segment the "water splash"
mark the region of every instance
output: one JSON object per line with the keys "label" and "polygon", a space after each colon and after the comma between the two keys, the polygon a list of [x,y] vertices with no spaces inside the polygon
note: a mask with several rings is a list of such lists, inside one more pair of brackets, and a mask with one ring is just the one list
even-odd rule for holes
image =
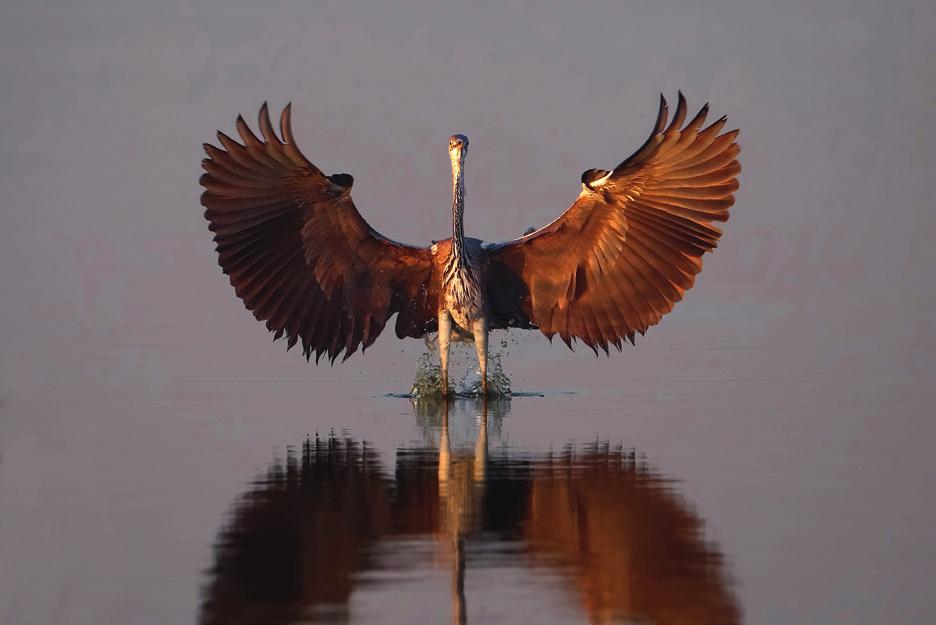
{"label": "water splash", "polygon": [[434,353],[427,351],[419,356],[416,369],[416,375],[410,392],[410,396],[416,398],[422,398],[434,396],[438,396],[441,392],[441,368]]}
{"label": "water splash", "polygon": [[[488,357],[488,395],[492,397],[510,397],[512,393],[510,377],[502,370],[501,354],[497,352]],[[482,384],[480,368],[475,368],[466,372],[455,385],[455,392],[457,396],[472,397],[482,397]]]}
{"label": "water splash", "polygon": [[[426,340],[427,350],[418,357],[415,378],[410,393],[412,398],[438,397],[442,389],[440,364],[437,350],[433,342]],[[480,369],[476,365],[468,369],[458,380],[451,377],[453,366],[465,361],[471,362],[475,357],[473,346],[469,351],[466,347],[453,344],[450,355],[450,390],[458,397],[482,397]],[[512,393],[511,378],[504,372],[501,360],[501,352],[490,353],[488,360],[488,397],[510,397]]]}

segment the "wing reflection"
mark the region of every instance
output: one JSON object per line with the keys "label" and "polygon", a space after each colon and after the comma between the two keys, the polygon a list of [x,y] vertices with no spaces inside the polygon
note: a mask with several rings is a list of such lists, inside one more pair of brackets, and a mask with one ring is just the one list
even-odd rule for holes
{"label": "wing reflection", "polygon": [[313,622],[347,622],[347,604],[352,590],[352,574],[371,565],[361,547],[387,533],[390,526],[389,492],[375,453],[365,446],[348,439],[306,440],[298,454],[293,453],[272,465],[264,476],[254,481],[235,509],[229,524],[220,534],[215,547],[215,564],[209,572],[210,581],[204,592],[201,623],[289,623],[311,610]]}
{"label": "wing reflection", "polygon": [[[491,449],[489,438],[497,440],[509,403],[420,404],[416,413],[425,444],[397,450],[394,473],[384,471],[378,455],[365,443],[333,437],[311,439],[276,462],[243,494],[217,538],[214,562],[202,593],[201,624],[352,623],[351,592],[366,592],[382,582],[372,572],[416,566],[399,541],[419,539],[434,545],[433,567],[451,576],[452,623],[467,623],[465,577],[498,567],[524,565],[565,581],[567,601],[580,607],[585,623],[608,623],[629,621],[728,625],[739,622],[739,610],[717,546],[703,540],[703,520],[685,503],[672,484],[632,451],[597,443],[583,448],[567,447],[558,453],[523,454],[500,442]],[[500,545],[519,545],[490,558]],[[472,605],[484,603],[484,596],[472,595]]]}
{"label": "wing reflection", "polygon": [[634,453],[596,443],[582,450],[568,448],[556,457],[547,457],[536,464],[524,535],[532,552],[546,561],[562,565],[592,623],[608,623],[628,616],[652,623],[738,623],[738,609],[723,570],[722,558],[714,546],[703,541],[703,522],[674,491],[672,484],[658,475]]}

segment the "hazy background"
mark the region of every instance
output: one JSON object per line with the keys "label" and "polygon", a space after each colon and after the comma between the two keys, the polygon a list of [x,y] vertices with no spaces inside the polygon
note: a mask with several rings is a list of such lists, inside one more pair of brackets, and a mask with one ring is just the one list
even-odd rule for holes
{"label": "hazy background", "polygon": [[[934,308],[934,183],[936,131],[936,45],[930,36],[936,12],[931,3],[619,3],[548,6],[544,3],[472,3],[446,9],[437,3],[136,3],[120,2],[6,2],[0,28],[0,154],[3,387],[11,392],[38,392],[74,363],[69,345],[91,339],[128,355],[141,343],[163,340],[167,325],[199,338],[206,350],[261,351],[314,380],[292,357],[270,348],[219,272],[198,201],[201,146],[218,128],[231,131],[238,112],[252,120],[265,98],[277,109],[292,100],[296,135],[308,156],[326,171],[347,171],[356,176],[355,202],[378,231],[417,244],[449,232],[447,136],[457,130],[470,135],[467,224],[470,233],[486,240],[502,240],[554,219],[578,193],[578,175],[586,168],[612,166],[641,144],[654,118],[659,91],[672,98],[682,88],[694,109],[711,100],[714,118],[724,113],[742,132],[742,185],[721,247],[679,314],[787,318],[794,348],[821,358],[815,338],[827,336],[885,351],[934,339],[926,319]],[[378,374],[398,343],[384,340],[350,366]],[[608,369],[607,362],[554,353],[584,379]],[[770,307],[743,311],[752,296]],[[880,363],[862,363],[870,381]],[[652,333],[655,343],[669,340],[663,331]]]}
{"label": "hazy background", "polygon": [[[611,397],[614,410],[568,406],[573,422],[529,420],[529,445],[593,436],[636,437],[682,479],[733,560],[749,622],[925,622],[934,604],[926,597],[936,515],[927,445],[934,439],[936,266],[936,5],[932,1],[500,3],[14,1],[0,7],[0,507],[0,622],[96,622],[94,607],[113,602],[122,622],[187,622],[196,603],[198,570],[207,565],[208,544],[239,484],[270,459],[270,450],[318,427],[346,427],[391,449],[401,437],[375,396],[407,390],[422,343],[384,336],[366,353],[336,368],[308,366],[271,338],[243,307],[220,271],[199,202],[201,145],[243,113],[251,122],[264,99],[276,110],[292,100],[294,131],[304,153],[325,171],[353,173],[356,204],[374,227],[391,238],[421,244],[450,232],[447,137],[457,130],[472,138],[467,173],[467,231],[485,240],[507,239],[554,219],[577,195],[583,169],[613,166],[639,146],[651,128],[660,91],[673,101],[681,88],[693,110],[707,101],[741,131],[741,187],[722,243],[684,303],[636,346],[609,360],[549,346],[540,335],[513,335],[504,364],[521,390],[573,390],[586,397]],[[799,487],[757,464],[767,457],[801,467]],[[136,498],[153,490],[185,494],[164,508]],[[765,546],[757,521],[784,518]],[[856,523],[842,543],[831,516]],[[154,557],[150,573],[135,567]],[[809,442],[792,446],[792,431]]]}

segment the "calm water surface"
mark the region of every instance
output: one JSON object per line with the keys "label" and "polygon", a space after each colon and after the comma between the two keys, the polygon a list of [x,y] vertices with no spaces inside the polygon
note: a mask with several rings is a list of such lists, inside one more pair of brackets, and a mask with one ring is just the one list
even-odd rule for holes
{"label": "calm water surface", "polygon": [[[309,368],[265,341],[262,331],[231,342],[230,355],[207,354],[197,337],[160,328],[161,344],[123,337],[109,347],[104,336],[67,344],[37,362],[27,379],[15,376],[0,408],[0,620],[4,625],[208,623],[918,623],[931,622],[934,492],[926,347],[898,341],[875,361],[861,344],[804,356],[808,343],[768,346],[735,320],[693,321],[610,361],[557,353],[535,342],[507,342],[505,362],[518,390],[537,393],[495,402],[461,399],[449,404],[386,396],[408,388],[420,345],[369,352],[367,368]],[[692,358],[682,357],[685,332],[701,347]],[[734,343],[715,345],[704,336],[725,336],[730,323]]]}

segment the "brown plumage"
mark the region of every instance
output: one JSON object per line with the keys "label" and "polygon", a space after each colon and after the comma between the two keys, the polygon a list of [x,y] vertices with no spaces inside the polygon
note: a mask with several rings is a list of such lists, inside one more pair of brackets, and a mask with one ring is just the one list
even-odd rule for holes
{"label": "brown plumage", "polygon": [[[283,111],[277,137],[264,104],[259,115],[260,138],[238,117],[237,128],[242,144],[219,132],[220,148],[206,145],[203,204],[216,241],[220,264],[244,304],[278,337],[286,335],[289,348],[301,341],[306,357],[346,358],[373,343],[393,314],[397,337],[419,337],[439,329],[444,365],[450,330],[479,340],[479,361],[486,372],[486,331],[502,327],[537,328],[550,338],[557,334],[570,346],[579,339],[594,350],[618,347],[658,322],[692,285],[702,266],[701,256],[715,247],[722,232],[711,223],[727,220],[739,174],[737,130],[723,133],[725,117],[704,128],[708,105],[686,124],[686,101],[680,93],[675,115],[668,123],[668,108],[662,95],[656,125],[643,146],[611,171],[589,170],[582,175],[582,193],[565,213],[546,227],[511,241],[489,245],[463,236],[464,165],[468,142],[462,134],[449,140],[453,171],[453,236],[430,249],[399,244],[380,235],[365,222],[350,197],[353,178],[348,174],[325,175],[299,152],[290,127],[290,106]],[[464,306],[464,298],[479,293],[483,301]],[[469,290],[461,276],[472,277]]]}
{"label": "brown plumage", "polygon": [[206,144],[205,174],[200,178],[205,190],[201,200],[217,245],[220,266],[229,277],[236,293],[277,338],[286,335],[289,348],[301,340],[304,354],[319,359],[324,353],[332,362],[344,350],[346,359],[361,346],[370,346],[395,312],[397,337],[418,337],[434,328],[438,285],[429,250],[398,244],[379,235],[361,217],[349,195],[353,179],[346,174],[326,176],[298,151],[290,126],[290,106],[285,107],[280,124],[282,140],[274,133],[265,103],[260,112],[261,141],[240,117],[236,124],[244,145],[219,132],[222,149]]}
{"label": "brown plumage", "polygon": [[539,231],[489,249],[492,306],[497,316],[533,322],[548,338],[557,334],[569,345],[575,338],[607,352],[610,344],[620,349],[622,339],[632,341],[661,319],[692,285],[702,266],[701,255],[715,248],[722,232],[710,222],[727,220],[738,187],[737,130],[719,135],[726,121],[724,117],[702,130],[708,104],[683,128],[687,106],[681,94],[673,121],[667,126],[667,105],[662,96],[655,128],[643,146],[599,182],[589,181],[591,170],[583,174],[583,193],[561,217]]}

